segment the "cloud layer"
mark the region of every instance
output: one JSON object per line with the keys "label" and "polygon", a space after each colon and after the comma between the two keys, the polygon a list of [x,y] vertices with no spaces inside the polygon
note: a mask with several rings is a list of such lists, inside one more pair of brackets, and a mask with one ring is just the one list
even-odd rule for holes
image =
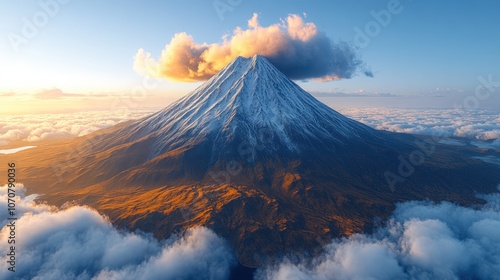
{"label": "cloud layer", "polygon": [[343,108],[338,110],[340,113],[380,130],[385,130],[395,132],[432,135],[454,136],[480,140],[494,140],[500,138],[500,115],[499,111],[477,110],[439,109],[425,110],[409,109],[365,108]]}
{"label": "cloud layer", "polygon": [[248,22],[248,29],[237,27],[232,34],[223,36],[221,43],[207,44],[196,43],[192,37],[185,33],[177,33],[166,46],[157,60],[153,58],[152,54],[140,48],[135,57],[134,68],[138,73],[154,77],[163,77],[171,80],[188,82],[206,80],[218,72],[227,64],[238,56],[249,57],[258,54],[267,57],[275,66],[292,79],[305,79],[316,78],[323,81],[337,80],[351,77],[358,72],[362,72],[368,76],[372,76],[371,72],[363,68],[362,62],[354,48],[345,42],[334,43],[323,33],[319,32],[315,24],[310,22],[305,22],[301,16],[294,14],[290,15],[279,23],[265,27],[260,25],[256,13]]}
{"label": "cloud layer", "polygon": [[450,203],[410,202],[400,204],[387,225],[372,235],[356,235],[340,240],[335,240],[326,247],[322,255],[313,259],[300,259],[296,261],[287,260],[277,265],[267,267],[258,273],[257,279],[390,279],[500,279],[500,194],[485,197],[489,203],[476,209],[461,207]]}
{"label": "cloud layer", "polygon": [[85,96],[81,94],[64,93],[61,89],[55,88],[49,88],[51,89],[47,89],[41,90],[39,91],[34,94],[34,97],[40,99],[54,99],[66,97],[72,97]]}
{"label": "cloud layer", "polygon": [[103,128],[109,127],[121,122],[133,119],[137,119],[152,113],[156,110],[144,109],[136,109],[134,110],[98,111],[90,112],[69,113],[57,114],[39,114],[35,115],[3,116],[0,119],[0,145],[8,144],[9,142],[18,140],[31,142],[50,139],[65,138],[71,138],[85,135]]}
{"label": "cloud layer", "polygon": [[[107,219],[92,209],[78,206],[65,209],[59,209],[41,204],[36,204],[32,201],[36,196],[24,196],[22,184],[16,186],[20,196],[16,206],[19,218],[16,222],[16,251],[17,261],[15,274],[7,270],[6,254],[8,250],[7,238],[10,230],[6,227],[7,211],[1,211],[0,218],[3,228],[0,234],[0,250],[1,254],[0,279],[7,279],[15,275],[15,279],[195,279],[225,279],[229,277],[230,270],[236,263],[235,258],[229,248],[227,243],[210,230],[201,227],[190,229],[183,234],[161,242],[147,235],[121,232],[114,228]],[[7,209],[7,198],[6,187],[1,187],[0,192],[0,209]]]}
{"label": "cloud layer", "polygon": [[[408,202],[400,204],[387,223],[373,234],[358,234],[347,238],[334,240],[325,247],[322,254],[313,258],[289,258],[274,264],[268,264],[258,270],[255,279],[469,279],[500,279],[500,194],[482,196],[488,203],[471,209],[445,202],[437,204],[429,202]],[[228,279],[230,271],[237,262],[227,243],[210,230],[202,227],[194,228],[167,240],[160,242],[148,235],[119,231],[112,226],[107,219],[90,208],[78,206],[61,209],[33,202],[37,195],[25,196],[23,185],[17,184],[18,199],[17,204],[16,255],[18,259],[15,275],[18,279]],[[12,276],[5,258],[8,247],[7,211],[1,211],[0,218],[3,228],[0,232],[0,279],[6,279]],[[5,186],[0,189],[0,208],[6,209],[7,194]]]}
{"label": "cloud layer", "polygon": [[[435,109],[429,110],[372,108],[342,108],[337,110],[343,114],[377,129],[406,133],[465,137],[476,140],[473,144],[484,147],[493,148],[500,148],[500,113],[492,111],[480,110]],[[100,129],[111,126],[123,121],[144,117],[158,110],[156,109],[135,109],[133,110],[99,111],[82,113],[48,114],[12,116],[1,116],[0,121],[0,145],[6,144],[11,141],[22,140],[31,142],[48,139],[73,137],[82,136]],[[488,139],[490,142],[480,142]]]}

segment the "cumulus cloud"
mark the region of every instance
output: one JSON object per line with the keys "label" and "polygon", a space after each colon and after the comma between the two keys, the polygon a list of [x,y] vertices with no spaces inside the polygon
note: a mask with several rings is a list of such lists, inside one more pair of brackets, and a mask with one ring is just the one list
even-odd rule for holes
{"label": "cumulus cloud", "polygon": [[[107,219],[91,208],[76,206],[65,209],[61,209],[33,202],[37,195],[25,196],[23,186],[19,183],[16,188],[19,198],[16,206],[18,218],[16,222],[16,272],[8,271],[7,255],[10,245],[6,242],[10,232],[7,219],[7,211],[0,211],[0,218],[3,228],[0,232],[0,250],[1,254],[0,269],[0,279],[7,279],[15,275],[15,279],[220,279],[228,279],[231,268],[237,263],[226,242],[211,231],[202,227],[193,228],[182,234],[165,241],[158,241],[150,236],[136,233],[128,233],[119,231],[112,226]],[[7,192],[5,186],[0,189],[0,209],[7,209]]]}
{"label": "cumulus cloud", "polygon": [[69,138],[83,136],[103,128],[109,127],[121,122],[133,119],[137,119],[150,114],[156,110],[150,109],[136,109],[134,110],[98,111],[90,112],[67,113],[59,114],[47,114],[8,116],[1,116],[0,121],[0,145],[7,144],[12,141],[26,141],[31,142],[50,139],[63,138]]}
{"label": "cumulus cloud", "polygon": [[248,28],[244,29],[240,27],[235,28],[232,34],[223,36],[221,43],[207,44],[196,43],[192,37],[185,33],[175,34],[170,43],[166,45],[159,58],[155,59],[151,54],[143,49],[139,49],[135,56],[134,68],[138,73],[154,77],[162,77],[173,80],[190,82],[206,80],[218,72],[227,64],[238,56],[249,57],[257,54],[264,56],[286,75],[293,79],[306,79],[315,78],[323,81],[327,81],[350,78],[360,71],[369,76],[373,76],[371,71],[363,69],[363,64],[355,48],[345,42],[333,42],[323,33],[319,31],[314,23],[304,21],[301,16],[294,14],[290,15],[279,23],[265,27],[260,25],[256,12],[248,22]]}
{"label": "cumulus cloud", "polygon": [[[500,193],[482,196],[488,203],[471,207],[463,207],[451,203],[409,202],[399,204],[387,222],[372,234],[358,234],[342,239],[336,239],[326,246],[320,255],[312,258],[292,258],[260,268],[255,275],[256,279],[465,279],[500,279]],[[34,202],[36,195],[26,196],[22,184],[16,186],[18,198],[16,208],[18,219],[16,223],[16,279],[227,279],[236,262],[234,255],[225,241],[206,228],[198,227],[164,241],[158,241],[149,235],[119,231],[113,227],[105,217],[88,207],[74,206],[62,209]],[[0,278],[5,279],[13,275],[7,269],[6,254],[9,250],[7,240],[9,233],[7,211],[0,211],[0,219],[3,228],[0,232]],[[0,208],[7,209],[7,191],[5,186],[0,188]]]}
{"label": "cumulus cloud", "polygon": [[490,140],[494,146],[496,143],[500,149],[500,142],[495,140],[500,138],[500,115],[499,111],[481,110],[436,109],[416,109],[360,108],[342,108],[337,110],[347,116],[380,130],[404,133],[449,136],[453,136],[479,140]]}
{"label": "cumulus cloud", "polygon": [[455,279],[500,279],[500,194],[485,197],[488,204],[474,208],[461,207],[447,202],[436,204],[429,202],[408,202],[399,205],[386,226],[371,235],[358,234],[341,240],[335,240],[324,248],[324,253],[317,258],[294,261],[287,260],[279,264],[267,267],[258,272],[257,279]]}

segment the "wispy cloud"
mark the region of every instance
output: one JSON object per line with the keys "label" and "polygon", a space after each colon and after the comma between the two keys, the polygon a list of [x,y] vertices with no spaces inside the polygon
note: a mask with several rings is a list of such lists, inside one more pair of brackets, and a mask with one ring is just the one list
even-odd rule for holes
{"label": "wispy cloud", "polygon": [[45,99],[54,99],[66,97],[80,97],[85,96],[81,94],[67,93],[63,92],[61,89],[55,88],[50,88],[52,89],[47,89],[41,90],[33,94],[34,98]]}
{"label": "wispy cloud", "polygon": [[9,97],[17,95],[13,92],[2,92],[1,94],[0,92],[0,97]]}
{"label": "wispy cloud", "polygon": [[310,92],[313,96],[318,97],[392,97],[399,96],[391,93],[368,92],[367,92],[363,90],[358,90],[360,91],[350,92],[337,91],[327,92],[312,91]]}

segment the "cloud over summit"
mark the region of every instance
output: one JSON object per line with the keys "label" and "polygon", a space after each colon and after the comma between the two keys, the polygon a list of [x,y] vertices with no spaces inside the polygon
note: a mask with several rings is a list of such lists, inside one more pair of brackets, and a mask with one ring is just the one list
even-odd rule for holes
{"label": "cloud over summit", "polygon": [[292,14],[278,23],[266,27],[259,25],[258,14],[254,13],[248,24],[247,30],[240,27],[235,28],[232,34],[223,36],[221,43],[203,44],[196,43],[192,37],[185,33],[175,34],[170,43],[166,45],[158,59],[153,58],[152,54],[140,48],[135,56],[134,69],[141,74],[154,77],[161,77],[177,81],[189,82],[206,80],[218,72],[227,64],[238,56],[249,57],[258,54],[266,57],[280,70],[289,77],[293,79],[315,79],[327,81],[349,78],[359,72],[367,72],[363,69],[363,64],[355,49],[346,42],[333,42],[323,33],[319,31],[314,23],[306,22],[300,15]]}

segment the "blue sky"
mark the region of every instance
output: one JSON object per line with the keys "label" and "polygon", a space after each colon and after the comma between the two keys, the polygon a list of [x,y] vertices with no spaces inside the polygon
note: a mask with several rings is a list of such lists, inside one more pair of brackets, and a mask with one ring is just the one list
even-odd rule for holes
{"label": "blue sky", "polygon": [[[240,2],[220,16],[214,6],[215,1],[73,1],[61,4],[55,0],[36,1],[0,1],[0,92],[34,92],[51,88],[57,88],[70,93],[126,92],[143,80],[133,69],[134,56],[141,47],[157,58],[176,33],[185,32],[193,37],[197,43],[216,43],[221,41],[222,35],[230,33],[238,26],[245,28],[253,13],[259,13],[260,25],[265,26],[277,23],[291,14],[306,15],[304,21],[313,23],[333,41],[356,42],[356,28],[363,30],[375,22],[372,12],[386,10],[390,1],[317,1],[313,4],[305,1],[218,1],[223,3]],[[459,95],[473,92],[478,83],[478,76],[492,75],[494,81],[500,81],[500,32],[498,32],[500,3],[496,1],[420,1],[400,0],[400,13],[392,14],[390,22],[369,38],[369,43],[360,47],[359,52],[364,62],[374,73],[374,78],[358,75],[350,79],[328,82],[299,82],[306,89],[314,92],[377,93],[412,96],[444,94]],[[33,16],[43,10],[41,3],[57,3],[59,10],[24,43],[19,45],[16,53],[12,44],[12,34],[22,35],[25,18],[33,22]],[[181,96],[201,83],[179,83],[165,80],[160,82],[159,92],[167,97]]]}

